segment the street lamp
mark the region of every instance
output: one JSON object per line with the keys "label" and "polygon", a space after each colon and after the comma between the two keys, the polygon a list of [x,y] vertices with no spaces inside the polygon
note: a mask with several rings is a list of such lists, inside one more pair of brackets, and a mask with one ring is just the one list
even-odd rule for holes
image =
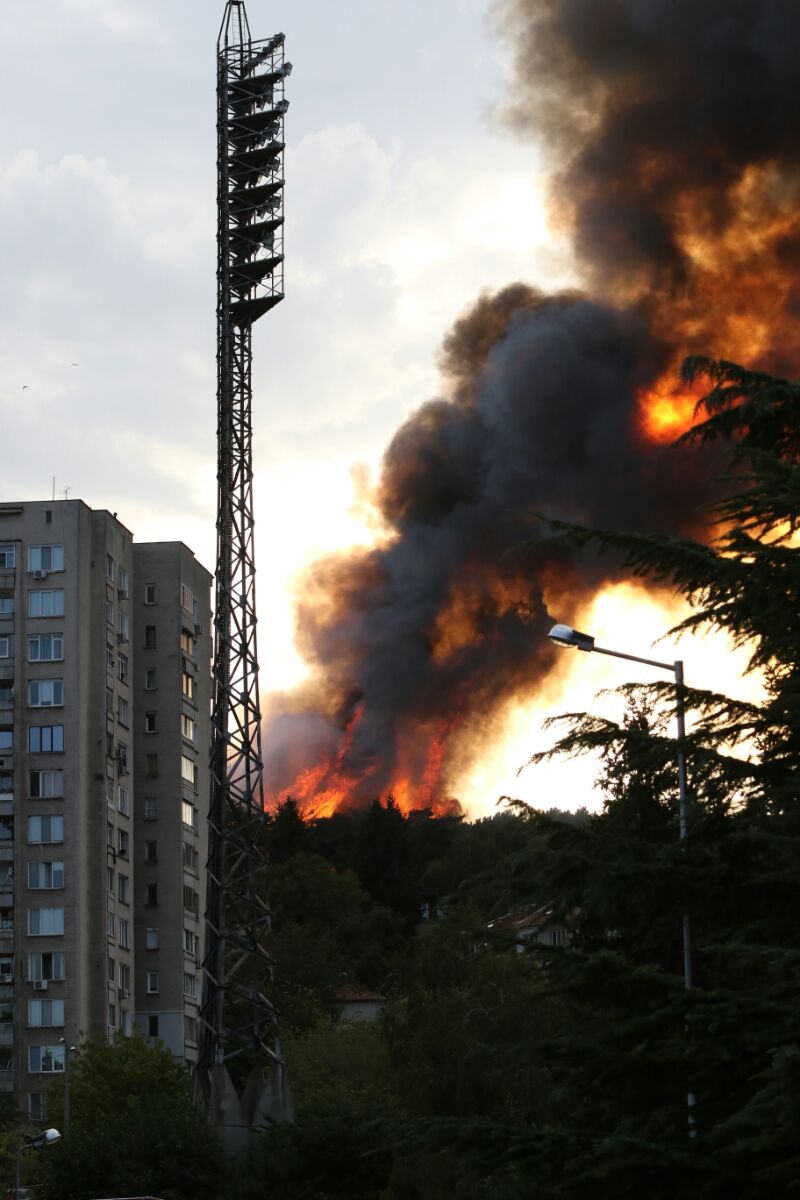
{"label": "street lamp", "polygon": [[[684,667],[683,661],[664,662],[598,646],[593,636],[579,631],[568,625],[555,624],[547,636],[558,645],[577,649],[587,653],[592,652],[651,666],[673,673],[675,684],[677,732],[677,757],[679,792],[679,828],[681,842],[685,841],[688,835],[687,806],[687,776],[685,742]],[[685,991],[693,988],[693,970],[690,915],[684,912],[682,923],[683,976]],[[693,1092],[689,1090],[687,1097],[689,1136],[694,1137],[696,1133],[696,1120],[694,1114],[696,1098]]]}
{"label": "street lamp", "polygon": [[70,1100],[69,1091],[69,1077],[70,1059],[71,1053],[75,1051],[76,1047],[68,1044],[67,1039],[63,1037],[59,1039],[60,1044],[64,1046],[64,1110],[63,1114],[64,1132],[65,1137],[69,1135]]}
{"label": "street lamp", "polygon": [[26,1136],[25,1140],[18,1150],[16,1156],[16,1183],[15,1200],[19,1200],[20,1190],[20,1171],[21,1155],[26,1149],[39,1150],[56,1143],[61,1139],[61,1134],[56,1128],[48,1128],[35,1137]]}

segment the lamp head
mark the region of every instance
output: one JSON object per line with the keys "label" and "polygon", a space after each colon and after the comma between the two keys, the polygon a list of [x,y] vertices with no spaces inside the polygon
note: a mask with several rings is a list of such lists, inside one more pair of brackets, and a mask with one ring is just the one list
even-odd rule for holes
{"label": "lamp head", "polygon": [[548,637],[553,641],[561,645],[578,649],[590,653],[594,648],[594,637],[576,630],[566,624],[556,624],[549,632]]}
{"label": "lamp head", "polygon": [[29,1144],[31,1149],[40,1149],[58,1142],[61,1138],[61,1132],[54,1128],[49,1128],[30,1140]]}

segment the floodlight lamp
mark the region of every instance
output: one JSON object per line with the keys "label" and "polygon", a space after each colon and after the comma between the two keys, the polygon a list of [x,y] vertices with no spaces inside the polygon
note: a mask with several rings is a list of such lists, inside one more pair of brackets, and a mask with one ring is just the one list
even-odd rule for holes
{"label": "floodlight lamp", "polygon": [[291,75],[293,68],[293,64],[290,62],[285,62],[281,70],[283,75],[287,77]]}
{"label": "floodlight lamp", "polygon": [[548,633],[549,639],[561,645],[581,650],[585,652],[591,652],[594,648],[594,637],[576,630],[568,625],[556,624]]}
{"label": "floodlight lamp", "polygon": [[289,105],[289,101],[283,99],[274,105],[274,110],[279,113],[283,115],[288,111]]}

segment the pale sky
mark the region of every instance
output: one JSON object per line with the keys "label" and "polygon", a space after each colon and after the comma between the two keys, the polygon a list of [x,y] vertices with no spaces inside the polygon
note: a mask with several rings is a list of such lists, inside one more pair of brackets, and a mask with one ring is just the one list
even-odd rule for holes
{"label": "pale sky", "polygon": [[[248,13],[255,38],[283,30],[294,71],[287,84],[286,301],[254,327],[254,403],[259,633],[263,691],[291,686],[304,672],[292,644],[292,579],[318,552],[370,537],[354,509],[353,468],[362,463],[374,472],[389,436],[411,410],[437,392],[436,357],[442,336],[480,291],[521,279],[547,288],[573,282],[568,254],[546,231],[540,163],[535,146],[512,139],[493,112],[502,101],[508,61],[491,28],[488,0],[295,0],[282,3],[248,0]],[[223,0],[6,0],[0,8],[0,40],[5,48],[0,135],[0,378],[4,501],[41,499],[68,496],[117,512],[139,540],[181,539],[213,570],[215,489],[215,46]],[[462,792],[473,814],[491,810],[499,792],[542,797],[515,769],[542,742],[539,707],[510,714],[494,759],[471,767]],[[602,660],[579,656],[546,701],[553,710],[592,703],[592,690],[630,677]],[[586,768],[548,768],[554,800],[569,805],[588,801]],[[643,654],[668,623],[668,612],[639,606],[633,637]]]}

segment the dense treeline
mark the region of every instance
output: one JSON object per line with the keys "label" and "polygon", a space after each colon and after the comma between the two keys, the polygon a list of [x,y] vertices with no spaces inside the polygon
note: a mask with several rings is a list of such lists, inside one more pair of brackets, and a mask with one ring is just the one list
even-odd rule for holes
{"label": "dense treeline", "polygon": [[[142,1184],[133,1170],[106,1181],[109,1194],[149,1190],[168,1198],[217,1192],[246,1200],[320,1200],[338,1196],[371,1200],[487,1200],[696,1197],[700,1200],[794,1196],[800,1172],[800,609],[800,466],[800,386],[717,363],[693,362],[687,371],[708,373],[712,387],[693,438],[730,447],[731,469],[714,546],[557,527],[550,534],[621,553],[635,573],[675,585],[692,606],[686,627],[722,629],[749,650],[764,679],[764,702],[740,703],[712,693],[689,692],[690,836],[679,841],[671,684],[624,687],[625,716],[618,724],[580,713],[557,726],[553,754],[597,753],[602,811],[570,815],[509,804],[481,822],[403,814],[388,800],[357,813],[305,824],[289,801],[271,818],[269,829],[277,1002],[297,1121],[262,1135],[242,1173],[223,1171],[194,1119],[190,1096],[162,1059],[157,1065],[167,1105],[148,1111],[147,1046],[130,1049],[122,1102],[107,1068],[98,1069],[104,1108],[130,1113],[105,1136],[93,1116],[91,1054],[78,1056],[70,1144],[47,1152],[47,1196],[60,1200],[92,1196],[82,1174],[99,1158],[114,1175],[110,1146],[126,1144],[125,1163],[142,1161]],[[486,929],[493,917],[546,905],[553,923],[571,931],[568,945],[517,944]],[[385,997],[380,1021],[343,1022],[341,988],[358,983]],[[684,913],[691,914],[696,985],[688,994],[683,987],[681,932]],[[159,1178],[158,1157],[168,1128],[173,1128],[181,1166]],[[697,1097],[690,1134],[687,1094]]]}

